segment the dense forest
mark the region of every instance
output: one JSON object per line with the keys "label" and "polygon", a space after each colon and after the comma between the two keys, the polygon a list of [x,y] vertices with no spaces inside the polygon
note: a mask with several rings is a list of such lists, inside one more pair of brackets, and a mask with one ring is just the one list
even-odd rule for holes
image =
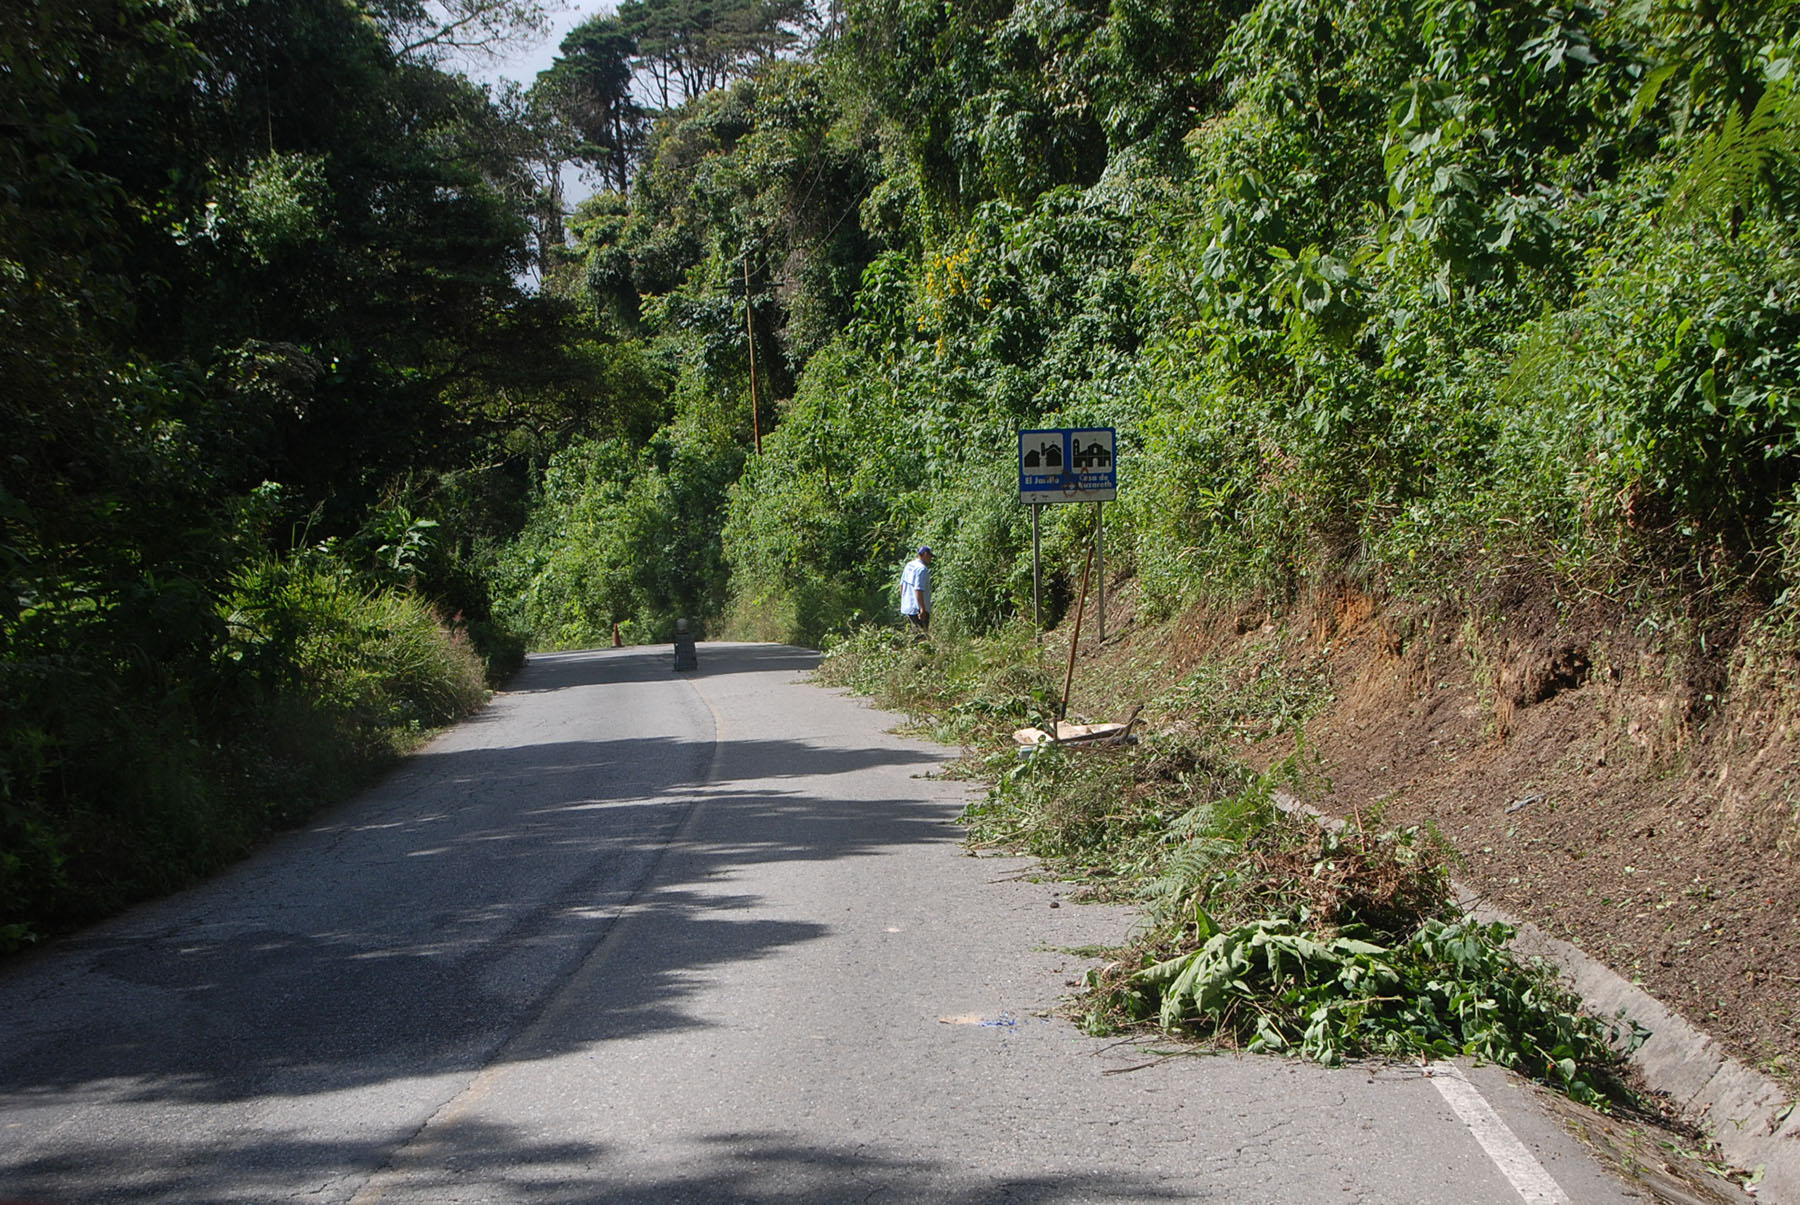
{"label": "dense forest", "polygon": [[[1284,598],[1334,574],[1384,594],[1437,599],[1510,575],[1595,590],[1700,633],[1728,611],[1733,638],[1791,644],[1800,568],[1797,5],[1788,0],[1477,3],[1473,0],[955,0],[628,1],[577,26],[532,86],[493,91],[462,74],[471,56],[542,27],[528,0],[29,0],[0,27],[0,571],[0,944],[14,945],[203,874],[483,697],[526,649],[668,639],[679,616],[713,634],[817,643],[891,611],[893,581],[909,545],[939,549],[939,626],[949,635],[987,632],[1030,613],[1030,524],[1014,489],[1015,431],[1034,426],[1115,426],[1122,491],[1108,518],[1109,566],[1133,579],[1151,616],[1203,596]],[[1054,507],[1045,532],[1055,608],[1068,604],[1086,508]],[[573,168],[599,190],[566,213],[562,179]]]}

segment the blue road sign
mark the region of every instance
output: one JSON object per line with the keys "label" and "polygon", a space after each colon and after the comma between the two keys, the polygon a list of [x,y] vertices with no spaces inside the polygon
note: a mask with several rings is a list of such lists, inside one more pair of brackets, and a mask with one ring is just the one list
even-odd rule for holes
{"label": "blue road sign", "polygon": [[1021,502],[1038,503],[1104,501],[1117,499],[1116,431],[1112,428],[1083,428],[1019,431],[1019,487]]}

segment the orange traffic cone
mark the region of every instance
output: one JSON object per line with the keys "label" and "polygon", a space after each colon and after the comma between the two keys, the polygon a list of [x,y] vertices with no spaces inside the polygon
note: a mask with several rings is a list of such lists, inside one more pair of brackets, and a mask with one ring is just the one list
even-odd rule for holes
{"label": "orange traffic cone", "polygon": [[616,621],[613,625],[613,648],[622,647],[622,641],[620,631],[620,626]]}

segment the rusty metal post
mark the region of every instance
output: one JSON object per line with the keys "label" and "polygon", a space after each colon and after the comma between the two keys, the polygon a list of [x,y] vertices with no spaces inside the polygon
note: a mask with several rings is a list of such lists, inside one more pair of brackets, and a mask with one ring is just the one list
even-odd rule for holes
{"label": "rusty metal post", "polygon": [[1089,581],[1089,574],[1092,569],[1095,549],[1094,544],[1090,543],[1084,570],[1076,617],[1071,639],[1068,664],[1060,709],[1057,718],[1059,724],[1066,716],[1071,689],[1073,672]]}

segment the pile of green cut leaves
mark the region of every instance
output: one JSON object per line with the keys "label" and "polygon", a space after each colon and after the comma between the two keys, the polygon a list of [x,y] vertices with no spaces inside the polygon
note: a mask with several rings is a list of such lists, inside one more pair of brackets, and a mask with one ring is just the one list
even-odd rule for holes
{"label": "pile of green cut leaves", "polygon": [[1161,871],[1140,889],[1152,923],[1124,958],[1089,974],[1088,1026],[1103,1033],[1146,1023],[1259,1052],[1286,1052],[1331,1065],[1354,1057],[1419,1058],[1470,1056],[1516,1070],[1590,1104],[1602,1104],[1612,1092],[1617,1064],[1645,1035],[1637,1027],[1595,1019],[1541,962],[1522,960],[1509,949],[1512,927],[1462,916],[1453,899],[1443,841],[1417,828],[1383,829],[1362,817],[1334,829],[1276,806],[1271,780],[1265,777],[1231,799],[1196,804],[1168,828]]}
{"label": "pile of green cut leaves", "polygon": [[995,791],[968,814],[973,838],[1030,850],[1110,899],[1133,899],[1146,909],[1147,924],[1135,944],[1089,976],[1084,1022],[1097,1033],[1148,1025],[1253,1051],[1289,1053],[1330,1065],[1357,1057],[1418,1058],[1469,1056],[1514,1069],[1592,1105],[1605,1102],[1621,1059],[1645,1037],[1640,1029],[1590,1016],[1550,968],[1510,951],[1511,927],[1467,918],[1456,905],[1448,871],[1451,852],[1435,833],[1415,828],[1384,829],[1373,815],[1333,828],[1278,804],[1278,787],[1297,783],[1296,759],[1262,776],[1228,765],[1180,736],[1149,736],[1138,746],[1111,756],[1049,751],[1004,768]]}
{"label": "pile of green cut leaves", "polygon": [[1319,927],[1302,908],[1293,914],[1258,918],[1222,930],[1203,923],[1194,934],[1200,945],[1136,968],[1093,971],[1091,980],[1099,990],[1092,1024],[1103,1030],[1124,1021],[1154,1018],[1166,1031],[1190,1030],[1258,1052],[1294,1053],[1330,1065],[1349,1057],[1474,1057],[1521,1072],[1590,1104],[1604,1103],[1609,1077],[1623,1053],[1643,1037],[1642,1030],[1606,1025],[1581,1010],[1579,1002],[1539,965],[1521,963],[1506,947],[1513,933],[1508,925],[1464,919],[1426,921],[1403,939],[1386,944]]}

